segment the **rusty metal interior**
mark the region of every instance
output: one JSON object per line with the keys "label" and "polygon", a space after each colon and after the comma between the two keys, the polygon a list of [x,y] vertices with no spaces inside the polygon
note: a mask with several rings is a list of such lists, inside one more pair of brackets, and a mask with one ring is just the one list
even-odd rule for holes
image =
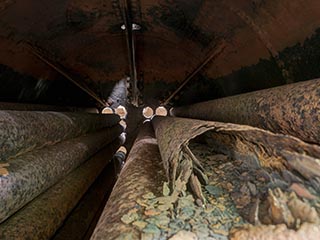
{"label": "rusty metal interior", "polygon": [[[91,0],[0,0],[0,206],[0,239],[215,239],[320,239],[320,0]],[[155,109],[160,106],[165,108],[163,116]],[[233,208],[227,220],[223,217],[226,211]]]}

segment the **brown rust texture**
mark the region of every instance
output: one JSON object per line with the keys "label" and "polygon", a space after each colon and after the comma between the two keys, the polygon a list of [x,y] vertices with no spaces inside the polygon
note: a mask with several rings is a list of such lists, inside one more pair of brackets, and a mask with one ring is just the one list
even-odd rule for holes
{"label": "brown rust texture", "polygon": [[66,141],[21,155],[11,160],[7,167],[8,173],[6,176],[0,175],[0,186],[1,190],[0,195],[0,222],[2,222],[26,204],[53,185],[80,165],[109,143],[118,138],[122,130],[122,126],[118,125],[111,128],[105,128],[99,132]]}
{"label": "brown rust texture", "polygon": [[[248,126],[171,117],[156,117],[152,119],[157,140],[152,136],[150,126],[144,126],[128,157],[128,161],[123,170],[100,219],[91,239],[172,239],[185,239],[192,237],[205,240],[208,236],[225,240],[231,236],[237,236],[246,230],[244,223],[278,224],[285,223],[287,227],[282,235],[306,236],[310,228],[306,229],[303,224],[310,222],[317,235],[317,225],[320,219],[317,212],[319,207],[317,203],[319,189],[315,191],[312,184],[313,180],[319,181],[319,166],[320,146],[306,143],[296,138]],[[288,183],[283,181],[279,173],[286,177]],[[165,181],[165,172],[169,181]],[[164,170],[161,165],[161,154]]]}
{"label": "brown rust texture", "polygon": [[50,145],[69,139],[77,137],[87,133],[93,132],[103,128],[116,125],[120,120],[117,115],[103,115],[84,113],[51,112],[29,111],[12,111],[0,111],[0,160],[7,160],[11,157]]}
{"label": "brown rust texture", "polygon": [[[189,1],[148,0],[144,1],[132,1],[134,8],[132,13],[134,21],[143,27],[141,31],[137,31],[138,65],[145,70],[145,80],[150,81],[156,80],[177,82],[182,80],[185,76],[185,72],[197,66],[221,36],[229,42],[228,51],[211,66],[207,71],[208,76],[213,79],[219,76],[224,76],[245,66],[249,66],[264,58],[268,58],[270,49],[274,52],[278,52],[287,47],[303,41],[314,32],[319,25],[319,2],[315,0],[299,1],[300,0],[242,1],[231,0],[227,1]],[[55,77],[53,73],[21,47],[21,39],[25,39],[38,44],[67,67],[78,72],[83,76],[87,75],[96,82],[120,79],[127,68],[124,34],[120,27],[123,22],[121,15],[120,5],[118,1],[93,1],[89,3],[84,0],[63,0],[53,3],[47,0],[41,2],[33,0],[26,2],[7,0],[0,2],[1,19],[0,62],[5,65],[11,66],[18,71],[34,75],[39,78],[47,75],[50,80]],[[232,11],[235,7],[251,20],[250,23]]]}
{"label": "brown rust texture", "polygon": [[[88,239],[84,237],[89,234],[91,235],[94,227],[100,215],[101,211],[105,204],[114,184],[116,180],[116,177],[112,160],[108,165],[106,165],[102,172],[89,189],[81,199],[77,205],[67,217],[63,224],[51,239],[54,240],[79,240]],[[109,154],[107,159],[110,159]],[[107,146],[109,148],[111,147]]]}
{"label": "brown rust texture", "polygon": [[[297,171],[308,180],[319,179],[320,175],[320,165],[319,161],[320,153],[320,146],[309,144],[291,136],[280,134],[275,134],[265,130],[244,125],[215,122],[168,117],[157,117],[153,119],[153,124],[158,142],[161,155],[168,179],[172,188],[176,188],[181,181],[181,174],[185,174],[183,167],[185,156],[180,152],[184,152],[190,140],[204,133],[210,146],[214,147],[216,151],[242,160],[247,162],[248,167],[264,167],[276,170],[282,170],[286,168]],[[191,178],[186,180],[185,184],[192,184]],[[189,164],[195,166],[195,162]]]}
{"label": "brown rust texture", "polygon": [[182,107],[174,108],[173,112],[174,116],[233,123],[244,124],[272,131],[271,132],[291,135],[299,138],[303,141],[320,144],[320,79],[312,80],[283,86],[225,98],[210,101]]}
{"label": "brown rust texture", "polygon": [[131,234],[131,239],[140,239],[140,233],[137,228],[126,224],[121,221],[122,216],[126,214],[131,209],[134,211],[139,206],[136,201],[148,192],[160,193],[162,189],[162,182],[166,179],[161,164],[161,160],[157,142],[154,136],[151,124],[149,123],[143,125],[137,138],[128,156],[127,161],[122,171],[99,221],[91,239],[117,239],[119,236],[119,240],[123,234]]}
{"label": "brown rust texture", "polygon": [[61,225],[67,216],[72,210],[102,170],[111,159],[113,154],[119,146],[119,141],[116,140],[106,147],[60,181],[41,195],[31,202],[24,208],[11,217],[6,221],[0,225],[0,239],[49,239]]}
{"label": "brown rust texture", "polygon": [[234,231],[230,236],[230,240],[273,240],[275,239],[280,240],[284,240],[288,239],[293,240],[315,240],[319,239],[320,231],[320,227],[316,225],[308,223],[303,223],[300,229],[296,231],[291,229],[288,229],[285,224],[274,225],[270,225],[252,226],[249,225],[242,229],[238,231]]}

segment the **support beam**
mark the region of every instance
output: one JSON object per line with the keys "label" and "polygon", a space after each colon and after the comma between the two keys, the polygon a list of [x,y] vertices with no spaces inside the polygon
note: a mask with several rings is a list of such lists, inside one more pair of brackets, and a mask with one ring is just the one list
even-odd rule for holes
{"label": "support beam", "polygon": [[127,239],[125,238],[121,238],[128,233],[131,237],[129,239],[140,239],[140,233],[137,228],[124,224],[121,219],[124,214],[129,210],[135,209],[138,199],[142,199],[142,195],[151,192],[160,194],[161,190],[158,186],[162,186],[162,183],[165,179],[164,173],[162,169],[161,159],[156,139],[155,139],[152,127],[150,123],[146,123],[142,127],[138,136],[129,154],[125,165],[120,175],[94,232],[91,239]]}
{"label": "support beam", "polygon": [[0,175],[0,222],[2,222],[18,210],[61,179],[109,143],[116,139],[122,131],[122,128],[119,124],[111,128],[106,128],[98,132],[80,137],[75,139],[64,141],[55,145],[44,148],[27,153],[10,160],[7,164],[8,173],[5,177]]}
{"label": "support beam", "polygon": [[72,210],[102,170],[111,159],[113,154],[119,146],[118,140],[116,140],[68,175],[48,190],[42,194],[6,221],[0,225],[0,239],[50,239],[56,231],[62,224],[66,217]]}
{"label": "support beam", "polygon": [[70,75],[65,72],[56,65],[41,55],[41,53],[40,53],[29,44],[29,45],[31,49],[31,53],[34,55],[46,64],[64,77],[78,87],[85,92],[94,99],[101,105],[104,107],[108,106],[108,104],[98,96],[95,92],[88,88],[89,87],[84,86],[77,81],[73,79]]}
{"label": "support beam", "polygon": [[13,157],[32,150],[41,148],[45,146],[60,142],[67,139],[75,138],[84,134],[96,131],[103,128],[112,126],[117,124],[120,120],[117,115],[103,115],[83,113],[72,113],[50,112],[17,111],[0,111],[0,161],[3,160],[8,161],[9,157]]}
{"label": "support beam", "polygon": [[98,109],[96,108],[86,108],[67,106],[61,106],[49,105],[24,103],[8,102],[0,102],[0,110],[4,110],[25,111],[50,111],[65,112],[69,112],[98,113]]}
{"label": "support beam", "polygon": [[173,108],[172,113],[174,116],[199,119],[226,122],[249,125],[272,131],[273,132],[291,135],[299,138],[307,142],[319,144],[320,140],[320,79],[312,80],[268,89],[224,98],[196,104],[188,106]]}
{"label": "support beam", "polygon": [[214,51],[210,53],[210,55],[206,57],[204,61],[195,69],[193,70],[181,84],[163,103],[162,105],[168,105],[171,100],[183,89],[185,85],[197,75],[203,68],[207,66],[207,64],[211,62],[212,60],[216,58],[222,53],[226,46],[223,42],[222,44],[218,45],[218,47],[214,49]]}

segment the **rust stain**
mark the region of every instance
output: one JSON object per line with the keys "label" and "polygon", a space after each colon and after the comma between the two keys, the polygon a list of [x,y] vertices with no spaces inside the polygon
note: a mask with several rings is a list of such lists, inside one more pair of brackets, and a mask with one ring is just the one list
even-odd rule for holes
{"label": "rust stain", "polygon": [[0,163],[0,177],[3,176],[1,177],[5,177],[9,175],[9,172],[7,168],[8,167],[11,165],[8,163]]}
{"label": "rust stain", "polygon": [[240,124],[245,124],[272,131],[273,132],[291,135],[299,138],[307,142],[316,143],[320,144],[320,126],[319,122],[320,100],[320,79],[312,80],[283,86],[229,97],[183,107],[174,108],[173,112],[175,116],[203,119],[204,120],[212,120],[224,122],[230,122]]}

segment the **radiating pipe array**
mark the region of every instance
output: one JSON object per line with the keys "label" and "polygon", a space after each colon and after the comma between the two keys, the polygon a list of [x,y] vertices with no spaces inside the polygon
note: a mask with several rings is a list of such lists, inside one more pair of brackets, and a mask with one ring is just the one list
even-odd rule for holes
{"label": "radiating pipe array", "polygon": [[[319,113],[320,109],[320,79],[280,87],[173,109],[173,113],[187,118],[157,116],[142,126],[93,233],[91,239],[223,239],[242,240],[244,236],[255,240],[273,229],[283,236],[313,236],[320,239],[320,137]],[[0,167],[0,239],[50,239],[57,233],[56,239],[83,237],[85,230],[74,234],[66,230],[57,231],[119,147],[122,128],[119,124],[119,118],[113,115],[97,115],[77,113],[0,111],[1,152]],[[88,215],[88,219],[77,219],[78,214],[74,212],[70,229],[75,232],[77,223],[87,229],[95,214]],[[83,212],[89,211],[91,205],[86,202]],[[210,119],[215,121],[196,120],[190,118]],[[98,210],[96,205],[92,210]]]}

